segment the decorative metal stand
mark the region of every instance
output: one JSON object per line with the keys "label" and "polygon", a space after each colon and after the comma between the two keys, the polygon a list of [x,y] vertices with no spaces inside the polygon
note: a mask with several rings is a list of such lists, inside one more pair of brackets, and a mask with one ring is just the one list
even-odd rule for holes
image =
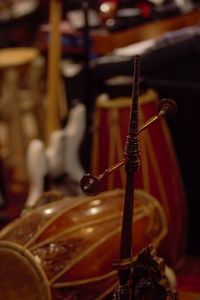
{"label": "decorative metal stand", "polygon": [[136,55],[134,62],[134,76],[132,102],[127,139],[126,141],[124,153],[125,157],[122,161],[109,169],[105,170],[102,174],[96,177],[89,174],[86,174],[81,181],[81,187],[84,192],[89,195],[96,195],[100,189],[100,183],[103,177],[116,170],[123,165],[125,165],[126,175],[126,183],[124,204],[120,250],[120,257],[119,261],[113,263],[113,266],[118,269],[118,274],[119,282],[113,296],[113,300],[178,300],[176,292],[170,291],[164,272],[164,261],[156,256],[156,250],[151,246],[149,246],[140,253],[135,264],[132,261],[132,229],[133,219],[134,197],[134,183],[135,173],[139,167],[139,147],[138,134],[157,119],[166,115],[173,115],[176,110],[176,106],[175,102],[169,99],[165,99],[161,101],[160,110],[158,116],[153,117],[138,131],[138,108],[139,86],[140,57]]}

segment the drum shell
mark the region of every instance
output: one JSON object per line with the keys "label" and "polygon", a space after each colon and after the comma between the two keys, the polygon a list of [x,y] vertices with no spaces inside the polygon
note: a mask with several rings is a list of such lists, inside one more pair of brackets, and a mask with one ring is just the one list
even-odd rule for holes
{"label": "drum shell", "polygon": [[[135,183],[136,187],[144,190],[157,198],[163,206],[167,217],[169,232],[162,246],[162,252],[161,254],[170,265],[175,265],[184,253],[186,242],[187,210],[185,193],[179,167],[171,136],[165,119],[160,119],[143,131],[139,137],[140,163],[140,167],[135,176]],[[124,158],[124,149],[127,133],[129,119],[131,99],[122,97],[114,99],[105,99],[99,98],[96,105],[93,124],[93,142],[92,151],[93,155],[91,163],[91,173],[95,175],[100,174],[108,168]],[[141,126],[150,118],[158,114],[158,110],[159,98],[155,91],[149,90],[139,98],[139,125]],[[125,172],[122,167],[121,169],[105,178],[102,183],[102,190],[109,190],[115,188],[125,188]]]}
{"label": "drum shell", "polygon": [[[61,200],[53,204],[43,206],[24,216],[8,225],[0,234],[0,256],[1,264],[6,264],[5,253],[3,256],[2,251],[6,252],[4,242],[7,248],[15,248],[15,252],[24,252],[25,257],[31,256],[31,260],[40,274],[49,289],[49,293],[53,299],[98,299],[104,299],[111,294],[117,282],[117,271],[112,269],[112,261],[119,258],[119,250],[122,212],[124,193],[121,189],[115,191],[103,193],[96,197],[73,197]],[[135,199],[133,245],[133,254],[136,255],[140,250],[152,242],[156,247],[166,233],[166,221],[162,209],[157,200],[143,191],[137,190]],[[49,299],[47,294],[45,299]]]}

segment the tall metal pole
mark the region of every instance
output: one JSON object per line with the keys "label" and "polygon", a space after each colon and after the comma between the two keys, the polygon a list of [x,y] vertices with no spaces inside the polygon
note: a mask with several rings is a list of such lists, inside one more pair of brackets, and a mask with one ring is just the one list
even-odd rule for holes
{"label": "tall metal pole", "polygon": [[125,167],[126,173],[126,183],[124,205],[122,226],[121,237],[120,256],[120,260],[117,266],[119,268],[118,272],[119,276],[119,284],[114,294],[114,300],[131,300],[131,290],[128,284],[129,279],[131,270],[132,252],[132,232],[133,218],[134,196],[134,175],[138,168],[139,164],[138,153],[139,153],[138,146],[138,108],[139,86],[140,57],[136,55],[134,62],[134,77],[133,88],[132,103],[130,115],[129,125],[127,138],[124,152],[126,159]]}

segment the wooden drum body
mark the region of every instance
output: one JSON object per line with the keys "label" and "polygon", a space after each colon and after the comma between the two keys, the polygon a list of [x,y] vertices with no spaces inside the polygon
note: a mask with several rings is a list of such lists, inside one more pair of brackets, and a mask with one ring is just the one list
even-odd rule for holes
{"label": "wooden drum body", "polygon": [[[73,197],[64,199],[52,204],[44,205],[36,209],[11,223],[0,232],[0,263],[1,267],[0,278],[0,288],[1,292],[0,299],[13,300],[30,300],[35,299],[39,300],[60,299],[80,299],[89,300],[112,299],[113,291],[117,283],[117,271],[112,268],[112,261],[119,258],[119,250],[122,212],[124,193],[121,189],[103,193],[95,197]],[[144,247],[151,243],[156,247],[167,232],[165,217],[161,206],[157,200],[144,191],[136,190],[135,195],[135,201],[133,239],[133,254],[135,255]]]}
{"label": "wooden drum body", "polygon": [[[140,155],[141,161],[140,168],[136,174],[136,187],[144,190],[157,198],[162,204],[167,217],[169,231],[162,249],[162,255],[169,264],[175,264],[182,254],[185,246],[186,226],[186,204],[185,195],[179,168],[170,134],[165,120],[158,120],[140,134]],[[111,100],[103,98],[97,99],[96,109],[94,115],[94,128],[91,173],[95,175],[100,174],[106,169],[124,158],[123,151],[127,133],[131,101],[131,98],[119,98]],[[148,90],[144,95],[139,98],[139,123],[141,127],[150,117],[158,114],[158,105],[159,101],[158,96],[153,90]],[[102,190],[109,190],[118,187],[118,188],[125,187],[125,172],[123,167],[118,171],[108,176],[102,183]]]}

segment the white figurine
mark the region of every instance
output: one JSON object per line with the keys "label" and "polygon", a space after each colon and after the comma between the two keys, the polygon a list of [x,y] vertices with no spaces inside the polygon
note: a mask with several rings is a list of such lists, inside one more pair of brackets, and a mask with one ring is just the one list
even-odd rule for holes
{"label": "white figurine", "polygon": [[51,134],[49,146],[46,149],[43,141],[36,139],[32,140],[27,149],[27,169],[30,186],[27,200],[25,206],[29,208],[34,207],[38,199],[44,190],[44,177],[47,175],[54,178],[65,173],[68,174],[69,178],[78,183],[85,172],[81,165],[79,157],[79,147],[84,135],[86,126],[86,110],[83,104],[79,103],[70,110],[69,117],[66,127]]}

